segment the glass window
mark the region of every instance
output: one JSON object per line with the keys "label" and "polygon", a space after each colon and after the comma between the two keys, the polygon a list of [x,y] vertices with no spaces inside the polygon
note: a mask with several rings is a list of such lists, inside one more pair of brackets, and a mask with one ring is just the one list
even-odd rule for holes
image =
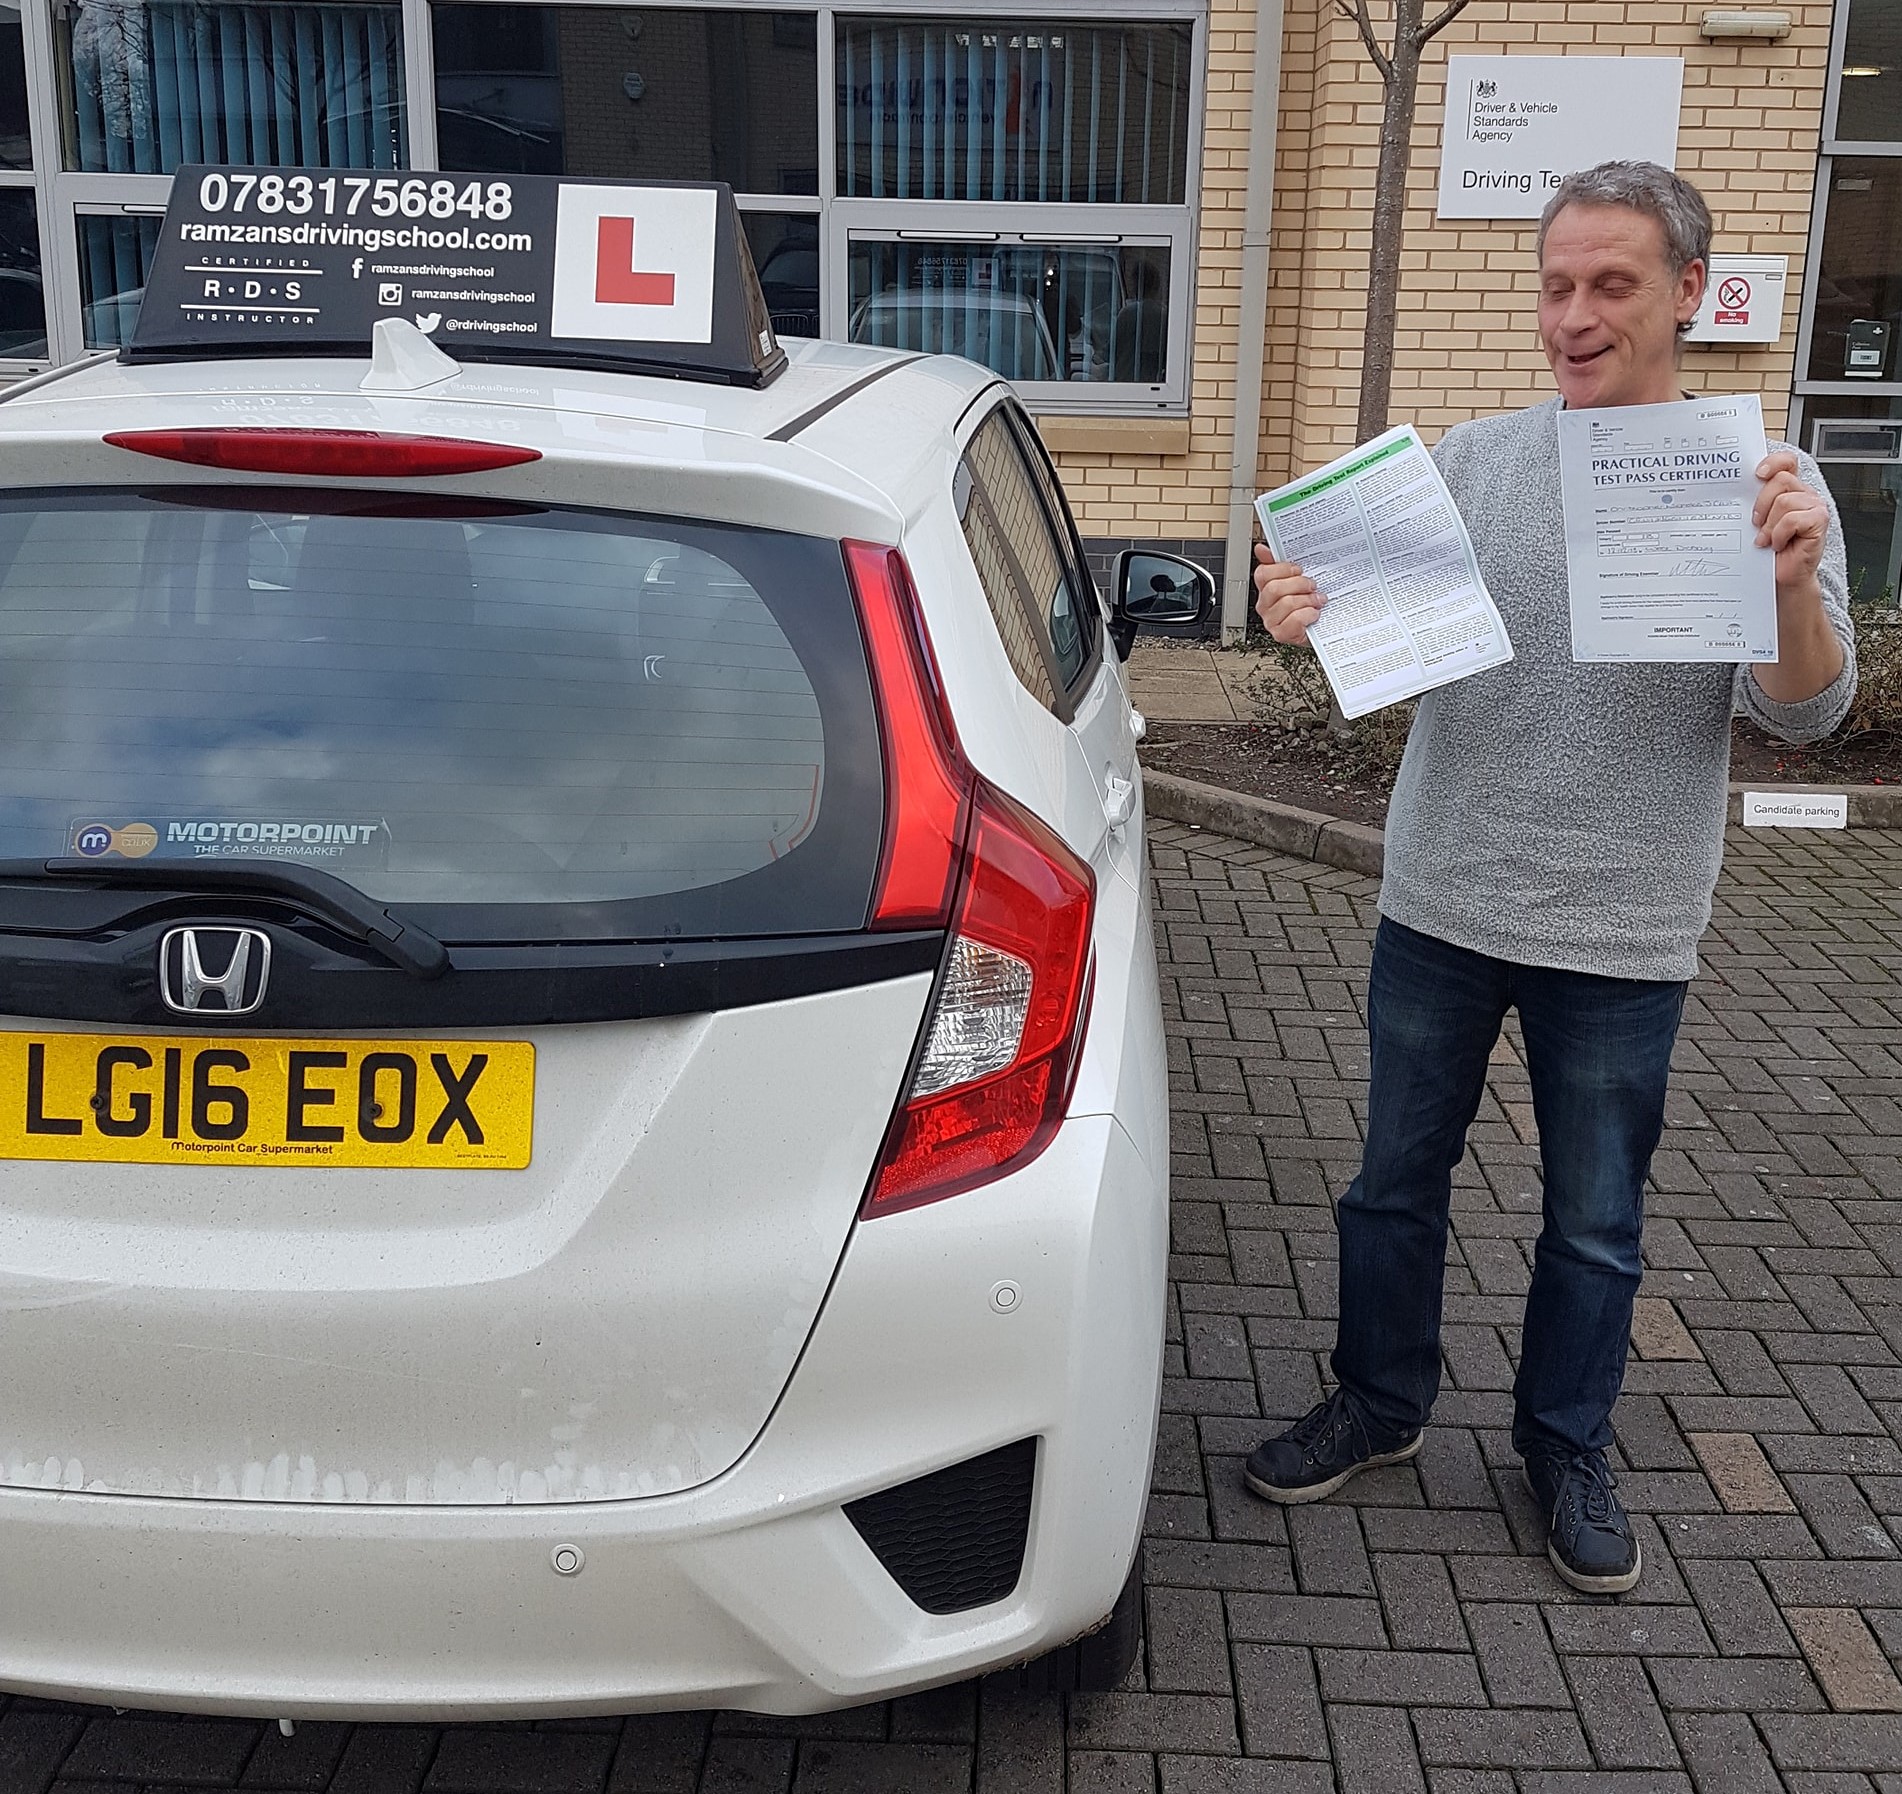
{"label": "glass window", "polygon": [[154,854],[199,854],[204,843],[320,865],[452,939],[801,933],[862,928],[883,829],[882,778],[869,682],[836,541],[683,520],[335,492],[171,488],[13,494],[0,499],[0,855],[58,851],[76,823],[144,824],[158,834]]}
{"label": "glass window", "polygon": [[0,188],[0,359],[45,359],[48,349],[35,196],[30,188]]}
{"label": "glass window", "polygon": [[1837,139],[1857,141],[1902,142],[1902,5],[1896,0],[1851,0],[1846,30],[1836,125]]}
{"label": "glass window", "polygon": [[1070,689],[1088,661],[1095,634],[1082,628],[1082,606],[1068,547],[1046,510],[1035,475],[1002,409],[991,414],[973,438],[962,465],[969,485],[964,507],[964,531],[1008,656],[1021,681],[1046,707],[1057,708],[1052,692]]}
{"label": "glass window", "polygon": [[1814,380],[1897,379],[1896,337],[1902,328],[1902,159],[1836,157],[1830,167],[1826,212],[1819,259],[1808,378]]}
{"label": "glass window", "polygon": [[1067,578],[1052,589],[1046,622],[1061,676],[1072,686],[1094,654],[1100,633],[1101,615],[1094,584],[1058,477],[1033,423],[1021,410],[1013,409],[1013,417],[1023,455],[1036,484],[1067,569]]}
{"label": "glass window", "polygon": [[130,339],[137,317],[147,270],[160,233],[160,218],[80,214],[77,219],[84,343],[88,349],[115,348]]}
{"label": "glass window", "polygon": [[1166,247],[1066,246],[1008,243],[853,240],[849,264],[849,338],[854,341],[969,357],[1011,380],[1160,385],[1167,375],[1169,251]]}
{"label": "glass window", "polygon": [[974,437],[963,464],[964,483],[963,530],[982,587],[1007,657],[1019,680],[1042,705],[1055,709],[1054,689],[1048,663],[1036,635],[1023,595],[1023,580],[987,490],[979,487],[976,471],[980,466],[995,468],[998,457],[1011,452],[1001,414],[995,414]]}
{"label": "glass window", "polygon": [[841,196],[1180,205],[1186,198],[1193,34],[1188,21],[1132,24],[839,17],[837,21],[838,186]]}
{"label": "glass window", "polygon": [[742,193],[818,194],[816,14],[575,6],[436,5],[433,10],[440,161],[443,167],[636,179],[723,180]]}
{"label": "glass window", "polygon": [[0,168],[27,169],[32,166],[20,6],[0,4]]}
{"label": "glass window", "polygon": [[390,168],[406,162],[401,10],[398,4],[330,4],[301,0],[73,0],[58,10],[68,89],[66,166],[81,171],[163,174],[189,162]]}
{"label": "glass window", "polygon": [[816,337],[820,336],[820,251],[819,220],[814,216],[751,212],[741,214],[745,233],[774,329],[779,336]]}
{"label": "glass window", "polygon": [[1895,607],[1902,582],[1902,398],[1819,396],[1807,402],[1810,415],[1805,443],[1816,456],[1839,509],[1844,532],[1851,600]]}

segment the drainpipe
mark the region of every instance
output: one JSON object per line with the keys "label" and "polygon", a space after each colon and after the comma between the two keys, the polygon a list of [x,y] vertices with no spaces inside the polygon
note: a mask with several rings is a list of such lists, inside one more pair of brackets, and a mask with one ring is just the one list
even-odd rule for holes
{"label": "drainpipe", "polygon": [[1274,181],[1285,0],[1256,0],[1252,89],[1240,280],[1240,296],[1221,637],[1227,645],[1242,640],[1253,593],[1252,566],[1253,502],[1257,489]]}

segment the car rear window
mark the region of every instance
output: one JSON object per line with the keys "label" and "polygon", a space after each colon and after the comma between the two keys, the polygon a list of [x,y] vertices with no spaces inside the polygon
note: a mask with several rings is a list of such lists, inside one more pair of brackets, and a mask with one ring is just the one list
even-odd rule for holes
{"label": "car rear window", "polygon": [[862,927],[884,822],[880,756],[866,664],[837,542],[678,518],[324,491],[224,487],[27,492],[0,499],[0,857],[270,858],[322,868],[453,939],[714,937],[829,932]]}

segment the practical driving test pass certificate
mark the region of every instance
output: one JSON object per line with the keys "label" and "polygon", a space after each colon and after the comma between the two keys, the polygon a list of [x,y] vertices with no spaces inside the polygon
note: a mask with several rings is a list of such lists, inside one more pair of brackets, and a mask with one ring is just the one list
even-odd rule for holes
{"label": "practical driving test pass certificate", "polygon": [[1773,662],[1778,655],[1774,552],[1757,546],[1752,516],[1766,443],[1758,397],[1747,395],[1650,405],[1560,411],[1558,426],[1574,660],[1578,662]]}
{"label": "practical driving test pass certificate", "polygon": [[1468,533],[1432,458],[1412,425],[1402,425],[1373,439],[1314,473],[1261,496],[1255,503],[1265,537],[1278,560],[1299,563],[1328,602],[1307,633],[1344,716],[1351,719],[1513,659],[1504,624],[1483,581]]}

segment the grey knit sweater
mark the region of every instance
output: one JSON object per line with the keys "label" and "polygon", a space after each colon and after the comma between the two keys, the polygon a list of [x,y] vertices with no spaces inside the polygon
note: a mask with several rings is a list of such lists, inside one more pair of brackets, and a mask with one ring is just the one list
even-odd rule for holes
{"label": "grey knit sweater", "polygon": [[[1414,930],[1508,961],[1636,979],[1691,979],[1721,860],[1733,709],[1792,743],[1818,739],[1842,722],[1856,689],[1843,536],[1834,510],[1820,577],[1830,620],[1844,642],[1846,667],[1834,685],[1802,704],[1775,704],[1745,668],[1725,665],[1576,665],[1572,659],[1555,400],[1525,411],[1457,425],[1434,450],[1515,648],[1515,661],[1431,692],[1422,699],[1395,788],[1388,821],[1381,913]],[[1819,491],[1827,490],[1813,460],[1799,454],[1802,479]]]}

